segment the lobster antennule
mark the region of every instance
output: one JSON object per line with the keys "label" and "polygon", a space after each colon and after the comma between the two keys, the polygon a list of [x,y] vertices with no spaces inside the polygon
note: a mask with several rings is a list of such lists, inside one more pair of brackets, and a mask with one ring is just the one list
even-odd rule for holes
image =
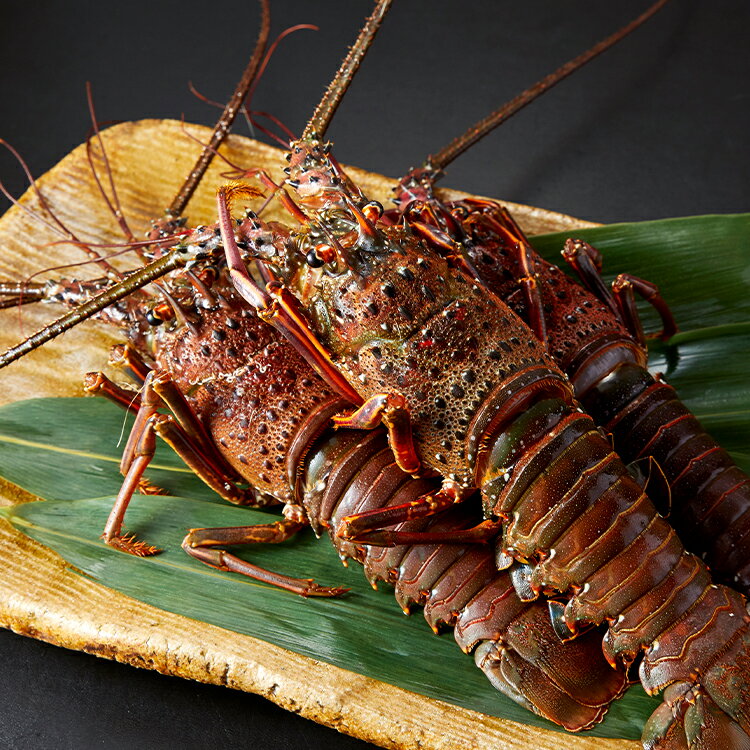
{"label": "lobster antennule", "polygon": [[375,8],[366,21],[357,38],[324,94],[315,111],[303,131],[302,139],[316,136],[322,139],[341,100],[356,73],[386,14],[390,8],[392,0],[378,0]]}
{"label": "lobster antennule", "polygon": [[638,17],[585,52],[569,61],[478,122],[469,129],[427,160],[428,166],[438,171],[442,169],[494,129],[514,115],[541,95],[617,43],[648,20],[669,1],[657,0]]}

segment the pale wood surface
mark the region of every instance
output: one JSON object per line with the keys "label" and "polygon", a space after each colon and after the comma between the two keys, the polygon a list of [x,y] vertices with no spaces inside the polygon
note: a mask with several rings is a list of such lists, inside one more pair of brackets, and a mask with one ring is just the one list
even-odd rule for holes
{"label": "pale wood surface", "polygon": [[[0,624],[24,635],[160,672],[257,693],[287,709],[387,748],[442,750],[461,748],[504,750],[569,748],[614,750],[639,747],[638,743],[559,734],[491,717],[432,700],[238,634],[153,608],[74,574],[55,553],[15,531],[6,521],[0,521],[0,553],[4,561],[0,589]],[[178,122],[148,120],[120,125],[103,132],[124,211],[136,235],[142,236],[152,217],[159,216],[194,161],[199,147],[185,136]],[[117,336],[99,324],[88,322],[6,369],[0,376],[0,404],[36,396],[81,395],[81,374],[104,366],[108,346]],[[123,241],[115,222],[103,207],[81,146],[38,181],[57,214],[85,241],[114,243]],[[48,245],[60,237],[16,207],[0,219],[0,278],[22,278],[41,269],[82,258],[82,252],[69,245]],[[21,327],[27,335],[58,312],[52,307],[31,306],[3,312],[0,318],[0,346],[4,349],[21,339]],[[239,164],[265,167],[280,179],[281,151],[247,139],[232,136],[224,151]],[[533,233],[591,225],[559,214],[508,203],[523,226]],[[215,187],[223,181],[224,166],[216,162],[186,211],[192,224],[212,221]],[[371,197],[388,204],[393,180],[351,168],[352,175]],[[34,499],[6,483],[0,486],[0,505]],[[69,276],[98,276],[89,266],[64,272]],[[38,198],[27,192],[23,205],[38,210]],[[205,139],[209,129],[190,125],[190,132]]]}

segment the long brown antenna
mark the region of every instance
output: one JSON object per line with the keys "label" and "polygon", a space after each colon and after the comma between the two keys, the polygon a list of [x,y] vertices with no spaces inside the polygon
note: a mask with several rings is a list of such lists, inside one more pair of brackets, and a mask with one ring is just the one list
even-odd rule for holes
{"label": "long brown antenna", "polygon": [[324,94],[313,115],[304,130],[302,138],[310,137],[314,134],[319,137],[323,137],[342,98],[358,69],[383,20],[391,5],[392,0],[378,0],[375,9],[367,19],[357,38]]}
{"label": "long brown antenna", "polygon": [[[102,310],[186,263],[189,257],[179,250],[172,250],[159,259],[148,264],[52,322],[27,338],[19,344],[0,355],[0,369],[4,367],[51,340]],[[217,150],[226,137],[254,81],[265,52],[270,31],[270,11],[269,0],[261,0],[261,26],[252,56],[231,98],[216,125],[209,143],[205,145],[199,158],[168,209],[173,216],[180,215],[203,177]]]}
{"label": "long brown antenna", "polygon": [[154,261],[131,274],[126,278],[114,284],[87,302],[80,305],[30,336],[19,344],[0,355],[0,369],[6,366],[100,311],[164,275],[186,263],[190,259],[189,255],[178,250],[172,250],[159,259]]}
{"label": "long brown antenna", "polygon": [[439,171],[499,125],[508,119],[545,92],[618,42],[649,19],[669,1],[667,0],[658,0],[642,14],[628,24],[587,51],[568,62],[474,125],[466,132],[452,141],[444,148],[428,158],[428,164]]}
{"label": "long brown antenna", "polygon": [[174,216],[180,216],[204,175],[214,156],[217,149],[225,139],[237,115],[254,80],[265,51],[270,31],[270,13],[269,0],[260,0],[262,9],[260,30],[252,56],[233,94],[216,125],[209,143],[205,145],[195,165],[169,207],[168,212]]}

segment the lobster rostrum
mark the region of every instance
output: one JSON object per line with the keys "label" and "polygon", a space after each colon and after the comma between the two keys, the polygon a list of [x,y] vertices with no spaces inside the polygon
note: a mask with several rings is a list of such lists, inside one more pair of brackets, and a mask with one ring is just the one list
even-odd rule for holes
{"label": "lobster rostrum", "polygon": [[[646,339],[635,302],[638,293],[658,311],[663,325],[658,337],[667,341],[678,328],[656,285],[626,273],[619,274],[609,290],[601,277],[602,261],[600,253],[586,242],[569,238],[561,253],[578,278],[578,282],[561,272],[559,268],[541,257],[507,210],[492,200],[467,199],[444,204],[435,194],[434,185],[446,166],[467,148],[633,28],[632,24],[566,65],[479,122],[402,179],[396,191],[397,210],[387,213],[388,222],[405,221],[422,239],[501,298],[525,320],[573,384],[575,395],[590,415],[612,437],[616,451],[629,463],[652,457],[669,484],[670,521],[688,547],[705,559],[716,579],[730,584],[746,595],[750,589],[750,479],[704,429],[664,378],[648,373]],[[663,3],[658,4],[636,21],[640,23]]]}
{"label": "lobster rostrum", "polygon": [[444,477],[440,491],[379,512],[355,513],[342,519],[337,533],[352,541],[377,541],[382,527],[433,515],[480,487],[486,516],[505,523],[496,561],[502,569],[514,559],[527,566],[515,574],[516,585],[528,600],[550,590],[570,597],[555,617],[559,631],[573,638],[585,624],[608,624],[603,650],[609,662],[631,665],[638,659],[641,682],[652,695],[665,690],[664,701],[643,732],[648,747],[750,747],[750,719],[746,680],[750,663],[750,622],[744,598],[735,591],[712,583],[705,564],[687,551],[589,417],[578,406],[569,383],[532,331],[501,301],[420,241],[407,227],[377,224],[379,209],[343,181],[322,137],[326,120],[313,118],[301,140],[291,145],[289,178],[306,220],[285,250],[306,259],[310,268],[285,277],[281,265],[266,257],[265,288],[246,273],[228,210],[232,188],[219,191],[219,215],[231,276],[240,293],[270,322],[282,330],[331,383],[343,376],[364,402],[355,412],[333,418],[338,427],[367,429],[384,422],[396,460],[408,473],[437,472]]}
{"label": "lobster rostrum", "polygon": [[[625,670],[612,670],[600,654],[601,634],[592,630],[568,644],[559,643],[543,601],[524,602],[516,595],[510,572],[496,570],[492,544],[498,525],[482,522],[476,504],[465,503],[429,519],[417,519],[397,527],[400,542],[414,535],[419,545],[399,544],[377,548],[345,541],[334,533],[342,518],[352,513],[378,512],[439,490],[437,478],[413,479],[396,464],[384,430],[335,432],[329,426],[331,415],[350,409],[350,403],[320,379],[298,353],[239,299],[222,268],[222,247],[216,226],[189,228],[179,215],[228,125],[224,116],[165,220],[156,221],[146,243],[137,243],[146,267],[112,283],[117,273],[90,282],[60,281],[31,286],[7,283],[3,289],[8,305],[40,300],[78,306],[68,315],[24,345],[30,347],[93,314],[123,330],[129,343],[114,348],[110,361],[127,371],[140,386],[138,394],[116,385],[102,373],[89,373],[84,381],[87,392],[103,395],[137,415],[120,465],[125,479],[103,534],[105,541],[121,551],[145,557],[159,550],[123,530],[125,514],[135,492],[154,492],[145,476],[154,453],[156,437],[164,438],[205,483],[228,501],[244,505],[284,504],[284,520],[262,526],[191,530],[182,545],[188,554],[209,565],[240,573],[305,596],[340,596],[345,590],[261,569],[223,549],[229,545],[284,541],[308,524],[318,533],[328,530],[343,559],[352,557],[362,563],[373,586],[381,579],[395,585],[397,598],[405,612],[420,604],[433,630],[452,626],[461,649],[470,652],[494,685],[516,701],[575,732],[600,722],[611,702],[626,688]],[[238,241],[265,259],[279,259],[291,238],[290,229],[248,213],[235,229]],[[283,272],[300,273],[300,261],[291,257]],[[159,279],[156,295],[140,290],[147,282]],[[264,46],[268,23],[267,15],[256,52]],[[253,79],[246,74],[240,89]]]}

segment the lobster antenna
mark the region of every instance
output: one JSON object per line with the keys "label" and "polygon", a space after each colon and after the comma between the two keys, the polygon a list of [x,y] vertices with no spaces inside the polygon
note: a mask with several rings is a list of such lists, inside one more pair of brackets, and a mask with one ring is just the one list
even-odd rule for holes
{"label": "lobster antenna", "polygon": [[88,301],[80,305],[30,336],[20,343],[0,355],[0,370],[4,367],[75,326],[79,323],[173,270],[186,264],[191,257],[175,248],[157,260],[150,263],[131,274],[126,278],[114,284]]}
{"label": "lobster antenna", "polygon": [[358,69],[391,5],[392,0],[378,0],[375,9],[365,22],[354,44],[349,51],[306,126],[302,135],[303,139],[314,136],[323,137],[342,98]]}
{"label": "lobster antenna", "polygon": [[176,217],[181,215],[210,164],[218,148],[227,136],[249,90],[253,83],[265,51],[270,31],[270,11],[269,0],[261,0],[261,25],[253,54],[232,96],[215,126],[210,140],[204,147],[192,170],[168,208],[168,213]]}
{"label": "lobster antenna", "polygon": [[614,45],[649,19],[669,1],[667,0],[658,0],[638,17],[587,51],[568,62],[478,122],[463,134],[452,141],[445,147],[434,155],[429,156],[426,164],[437,170],[441,170],[465,151],[498,126],[548,90],[596,57]]}

